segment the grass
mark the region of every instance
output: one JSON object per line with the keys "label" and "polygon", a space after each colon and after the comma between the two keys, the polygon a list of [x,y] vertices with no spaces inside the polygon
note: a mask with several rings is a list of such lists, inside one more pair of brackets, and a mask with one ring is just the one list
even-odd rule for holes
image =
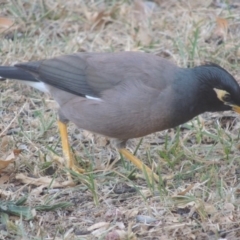
{"label": "grass", "polygon": [[[57,116],[57,107],[52,98],[13,81],[1,82],[0,99],[0,160],[16,149],[22,149],[21,153],[14,163],[2,172],[0,176],[1,191],[5,191],[0,198],[10,203],[15,202],[28,195],[24,207],[37,210],[34,218],[30,220],[7,213],[1,216],[0,239],[115,239],[202,239],[240,239],[239,182],[240,174],[239,116],[232,112],[218,113],[206,113],[179,127],[147,136],[142,139],[133,139],[128,146],[136,155],[159,174],[159,185],[146,178],[131,164],[122,158],[105,138],[76,128],[73,124],[69,123],[69,136],[73,151],[80,166],[89,169],[85,175],[71,174],[77,185],[62,188],[54,187],[53,181],[67,182],[69,171],[60,163],[62,154],[61,145],[56,122]],[[1,3],[1,16],[14,19],[15,23],[13,27],[1,33],[0,52],[0,63],[4,65],[56,56],[81,51],[93,52],[132,51],[152,52],[169,59],[182,67],[193,66],[209,61],[220,64],[239,79],[239,8],[230,7],[238,2],[230,1],[219,7],[213,4],[208,6],[206,1],[158,1],[153,12],[145,11],[147,7],[141,2],[126,1],[72,0],[26,1],[14,0]],[[221,44],[216,42],[216,16],[228,20],[228,31]],[[48,176],[51,180],[48,185],[27,184],[15,177],[20,173],[35,179]],[[141,216],[145,216],[146,221],[151,218],[156,220],[148,224],[137,220]]]}

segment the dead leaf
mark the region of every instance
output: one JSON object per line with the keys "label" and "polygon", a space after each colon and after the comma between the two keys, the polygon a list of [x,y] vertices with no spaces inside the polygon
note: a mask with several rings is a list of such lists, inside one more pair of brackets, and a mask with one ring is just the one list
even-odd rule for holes
{"label": "dead leaf", "polygon": [[144,189],[140,191],[142,195],[146,198],[152,197],[153,193],[150,189]]}
{"label": "dead leaf", "polygon": [[8,135],[4,135],[6,136],[2,136],[1,139],[0,148],[2,152],[7,152],[8,148],[8,147],[11,143],[12,137]]}
{"label": "dead leaf", "polygon": [[114,14],[118,8],[119,7],[118,4],[116,4],[110,9],[108,9],[104,4],[98,8],[95,12],[89,12],[85,6],[83,11],[88,21],[87,26],[87,28],[90,28],[91,30],[98,29],[104,27],[108,24],[112,22],[112,18]]}
{"label": "dead leaf", "polygon": [[107,19],[109,16],[107,12],[104,11],[106,10],[102,10],[98,12],[90,13],[88,14],[87,17],[90,21],[92,24],[92,29],[97,28],[98,28],[105,25],[107,21]]}
{"label": "dead leaf", "polygon": [[143,22],[144,21],[148,21],[152,14],[154,9],[156,6],[157,5],[151,2],[139,0],[135,0],[133,6],[133,10],[135,19],[139,22],[139,21]]}
{"label": "dead leaf", "polygon": [[204,203],[204,208],[207,214],[208,213],[210,215],[216,213],[217,211],[216,207],[213,205],[209,203],[204,202],[206,203]]}
{"label": "dead leaf", "polygon": [[6,198],[10,197],[13,193],[9,191],[1,190],[0,188],[0,194],[1,198],[4,196]]}
{"label": "dead leaf", "polygon": [[3,160],[2,158],[0,161],[0,170],[5,168],[8,167],[9,164],[15,161],[17,156],[21,153],[21,150],[19,149],[15,149]]}
{"label": "dead leaf", "polygon": [[137,21],[142,21],[144,19],[145,21],[146,15],[148,13],[146,9],[145,10],[145,5],[143,1],[141,0],[134,0],[133,3],[133,5],[132,10]]}
{"label": "dead leaf", "polygon": [[190,185],[183,191],[178,193],[178,195],[184,195],[190,191],[194,186],[196,184],[192,184]]}
{"label": "dead leaf", "polygon": [[15,157],[16,157],[23,151],[20,149],[14,149],[13,152]]}
{"label": "dead leaf", "polygon": [[14,159],[15,157],[14,151],[13,151],[7,156],[5,161],[9,161]]}
{"label": "dead leaf", "polygon": [[92,234],[97,237],[101,236],[108,228],[110,224],[109,222],[101,222],[94,224],[86,229],[89,231],[91,231]]}
{"label": "dead leaf", "polygon": [[12,26],[13,26],[14,22],[14,21],[8,18],[4,17],[0,17],[0,33],[1,33],[8,29]]}
{"label": "dead leaf", "polygon": [[123,214],[124,214],[126,218],[130,218],[134,217],[135,218],[139,211],[136,207],[135,209],[125,210],[123,210]]}
{"label": "dead leaf", "polygon": [[225,39],[227,36],[228,27],[228,23],[227,19],[221,18],[218,17],[216,20],[217,26],[215,32],[215,34],[221,36]]}
{"label": "dead leaf", "polygon": [[4,168],[8,167],[9,164],[15,161],[15,159],[10,159],[12,160],[0,160],[0,170],[4,169]]}
{"label": "dead leaf", "polygon": [[233,204],[231,203],[225,203],[223,209],[224,207],[224,211],[225,210],[228,212],[234,211],[235,208]]}
{"label": "dead leaf", "polygon": [[149,27],[150,21],[153,11],[156,6],[156,4],[152,5],[147,2],[140,0],[135,0],[132,7],[133,16],[132,27],[133,30],[132,35],[134,40],[140,44],[145,46],[150,45],[153,39],[153,34]]}
{"label": "dead leaf", "polygon": [[224,211],[217,211],[215,216],[211,219],[213,219],[213,221],[217,221],[223,223],[229,223],[227,224],[234,222],[234,217],[233,213],[235,209],[234,205],[231,203],[225,203],[222,210]]}
{"label": "dead leaf", "polygon": [[227,19],[223,18],[216,17],[216,26],[212,34],[206,41],[207,43],[214,42],[218,44],[222,44],[221,43],[226,41],[228,33],[228,23]]}
{"label": "dead leaf", "polygon": [[100,223],[96,223],[86,229],[89,231],[91,231],[104,227],[108,227],[109,226],[109,222],[98,222]]}
{"label": "dead leaf", "polygon": [[31,184],[37,186],[43,186],[41,185],[48,187],[46,186],[51,186],[53,188],[61,188],[66,187],[73,186],[76,184],[71,180],[63,182],[59,182],[54,179],[51,178],[47,176],[42,177],[38,178],[32,178],[25,175],[21,173],[19,174],[17,174],[15,178],[18,180],[19,180],[26,184]]}
{"label": "dead leaf", "polygon": [[195,206],[196,202],[192,200],[192,199],[187,196],[183,195],[173,195],[172,198],[174,200],[175,204],[178,208],[184,208],[188,207],[190,208],[194,206]]}
{"label": "dead leaf", "polygon": [[211,204],[201,200],[202,199],[198,199],[195,203],[195,205],[191,208],[191,212],[190,210],[189,216],[192,216],[195,212],[198,213],[199,216],[202,220],[207,218],[208,215],[213,215],[218,212],[217,211],[217,210],[214,205]]}
{"label": "dead leaf", "polygon": [[8,181],[10,177],[9,175],[3,175],[2,177],[1,175],[0,181],[0,185],[4,184],[4,183],[8,182]]}
{"label": "dead leaf", "polygon": [[142,27],[139,28],[136,38],[136,42],[137,40],[142,45],[146,46],[150,45],[153,39],[151,32],[147,27],[142,26]]}

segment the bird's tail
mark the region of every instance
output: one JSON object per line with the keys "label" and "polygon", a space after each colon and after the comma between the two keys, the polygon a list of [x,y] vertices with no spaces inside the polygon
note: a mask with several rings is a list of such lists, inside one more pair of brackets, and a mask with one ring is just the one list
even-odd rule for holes
{"label": "bird's tail", "polygon": [[29,73],[29,72],[17,67],[11,66],[0,66],[0,81],[8,78],[9,79],[23,80],[25,81],[38,82],[38,81],[33,74]]}

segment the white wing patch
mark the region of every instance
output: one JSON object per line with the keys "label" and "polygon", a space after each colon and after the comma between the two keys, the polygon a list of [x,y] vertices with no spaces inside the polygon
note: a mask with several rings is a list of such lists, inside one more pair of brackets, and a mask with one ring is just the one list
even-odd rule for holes
{"label": "white wing patch", "polygon": [[[18,81],[20,83],[22,83],[30,86],[42,92],[49,93],[49,91],[48,87],[45,83],[41,82],[23,81],[25,80],[15,80]],[[89,99],[97,101],[102,101],[102,99],[100,98],[94,97],[87,95],[84,96],[88,99]],[[0,79],[2,78],[0,75]]]}
{"label": "white wing patch", "polygon": [[101,101],[103,100],[99,98],[86,95],[84,96],[88,99],[99,101]]}
{"label": "white wing patch", "polygon": [[28,81],[18,80],[19,83],[22,83],[30,86],[34,88],[39,90],[40,91],[47,93],[49,93],[49,92],[48,88],[46,84],[42,82],[36,82]]}

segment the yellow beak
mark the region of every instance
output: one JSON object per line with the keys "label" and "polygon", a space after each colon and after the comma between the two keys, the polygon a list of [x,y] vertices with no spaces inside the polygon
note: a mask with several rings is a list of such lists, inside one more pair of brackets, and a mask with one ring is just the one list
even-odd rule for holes
{"label": "yellow beak", "polygon": [[235,112],[240,113],[240,106],[233,106],[232,108]]}

